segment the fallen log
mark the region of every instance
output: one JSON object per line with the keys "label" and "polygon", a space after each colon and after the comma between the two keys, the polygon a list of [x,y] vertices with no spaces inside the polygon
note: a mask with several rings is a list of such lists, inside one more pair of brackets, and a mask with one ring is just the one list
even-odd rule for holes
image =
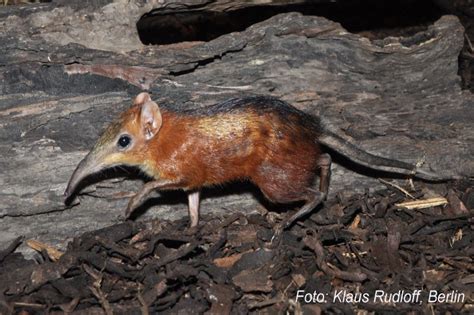
{"label": "fallen log", "polygon": [[[79,1],[60,1],[21,7],[1,8],[0,61],[0,151],[0,249],[22,234],[64,246],[74,235],[119,222],[129,196],[143,183],[136,173],[113,173],[120,178],[103,182],[97,177],[71,206],[64,206],[62,194],[74,167],[95,141],[106,124],[131,103],[131,98],[142,90],[149,90],[159,103],[182,109],[208,105],[233,97],[255,94],[274,95],[309,113],[322,115],[340,128],[341,133],[367,151],[413,163],[421,162],[440,173],[474,176],[472,119],[474,112],[472,93],[461,90],[457,69],[457,58],[463,42],[463,27],[455,16],[444,16],[424,31],[409,37],[391,37],[374,41],[348,32],[338,24],[324,18],[293,13],[281,14],[251,26],[244,31],[227,34],[207,42],[186,42],[172,45],[146,46],[140,42],[135,25],[144,13],[161,9],[159,2],[120,1],[88,6]],[[227,189],[208,190],[202,208],[203,212],[221,214],[228,211],[250,211],[263,206],[252,196],[258,193],[251,187],[230,185]],[[347,162],[343,157],[335,156],[331,194],[351,194],[381,187],[376,175]],[[141,218],[159,217],[176,218],[187,215],[184,196],[178,192],[150,200],[143,209]]]}

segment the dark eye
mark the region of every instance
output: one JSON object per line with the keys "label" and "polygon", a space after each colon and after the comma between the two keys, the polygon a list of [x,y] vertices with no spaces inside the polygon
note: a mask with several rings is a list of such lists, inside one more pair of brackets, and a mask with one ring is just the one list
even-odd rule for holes
{"label": "dark eye", "polygon": [[127,135],[123,135],[119,138],[118,143],[119,148],[126,148],[131,142],[131,138]]}

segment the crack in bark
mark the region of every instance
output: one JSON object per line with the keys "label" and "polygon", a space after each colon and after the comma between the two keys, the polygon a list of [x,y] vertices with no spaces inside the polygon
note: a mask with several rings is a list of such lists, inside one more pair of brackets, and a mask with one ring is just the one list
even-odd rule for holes
{"label": "crack in bark", "polygon": [[[243,46],[235,49],[231,49],[227,50],[220,54],[217,54],[211,57],[205,58],[184,63],[180,64],[187,65],[193,65],[193,67],[188,69],[178,70],[180,71],[169,70],[168,74],[173,76],[174,77],[175,77],[191,73],[198,69],[198,68],[206,66],[213,63],[213,62],[217,60],[221,60],[224,56],[229,55],[227,54],[237,53],[243,50],[247,47],[247,43],[246,42]],[[180,63],[176,64],[174,65],[179,65]]]}

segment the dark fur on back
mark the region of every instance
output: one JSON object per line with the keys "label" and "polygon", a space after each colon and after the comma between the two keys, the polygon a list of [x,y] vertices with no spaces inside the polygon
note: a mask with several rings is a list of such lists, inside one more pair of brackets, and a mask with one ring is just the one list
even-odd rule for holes
{"label": "dark fur on back", "polygon": [[322,130],[318,117],[312,116],[294,107],[286,102],[274,97],[264,96],[249,96],[251,97],[237,98],[233,98],[220,103],[204,107],[184,110],[185,111],[178,111],[167,106],[166,109],[180,114],[201,117],[211,117],[218,114],[235,113],[239,113],[251,110],[261,115],[270,114],[278,115],[281,120],[285,122],[290,122],[315,133],[320,134]]}

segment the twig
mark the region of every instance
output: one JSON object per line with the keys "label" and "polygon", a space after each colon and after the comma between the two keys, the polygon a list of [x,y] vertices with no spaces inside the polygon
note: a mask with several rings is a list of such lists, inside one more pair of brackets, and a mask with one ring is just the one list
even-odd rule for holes
{"label": "twig", "polygon": [[467,42],[469,49],[473,54],[474,52],[474,48],[467,34],[465,33],[464,32],[464,36]]}
{"label": "twig", "polygon": [[36,303],[18,302],[14,302],[14,307],[26,307],[36,309],[44,309],[48,306],[41,304]]}
{"label": "twig", "polygon": [[396,184],[390,182],[383,179],[379,178],[379,181],[385,184],[393,187],[399,190],[409,197],[413,199],[415,199],[416,198],[405,189]]}
{"label": "twig", "polygon": [[145,300],[144,299],[142,294],[143,286],[140,282],[138,285],[138,290],[137,297],[141,305],[141,311],[142,315],[149,315],[149,311],[148,306]]}
{"label": "twig", "polygon": [[95,284],[93,286],[89,286],[89,288],[94,295],[99,301],[102,307],[107,315],[113,315],[113,312],[111,308],[110,304],[106,298],[106,296],[100,288],[101,287],[96,287]]}
{"label": "twig", "polygon": [[222,86],[212,85],[206,84],[206,86],[218,89],[222,89],[237,90],[251,90],[252,88],[253,87],[249,85],[239,86]]}
{"label": "twig", "polygon": [[106,297],[108,296],[101,290],[102,276],[103,275],[96,272],[86,264],[83,264],[84,271],[90,275],[94,280],[93,284],[89,287],[90,290],[96,298],[97,298],[101,305],[107,315],[113,315],[113,312],[109,302],[108,301]]}
{"label": "twig", "polygon": [[445,205],[448,203],[447,199],[443,197],[436,197],[434,198],[427,199],[421,200],[417,200],[399,203],[396,203],[395,206],[398,207],[408,209],[410,210],[415,209],[422,209],[436,206]]}

